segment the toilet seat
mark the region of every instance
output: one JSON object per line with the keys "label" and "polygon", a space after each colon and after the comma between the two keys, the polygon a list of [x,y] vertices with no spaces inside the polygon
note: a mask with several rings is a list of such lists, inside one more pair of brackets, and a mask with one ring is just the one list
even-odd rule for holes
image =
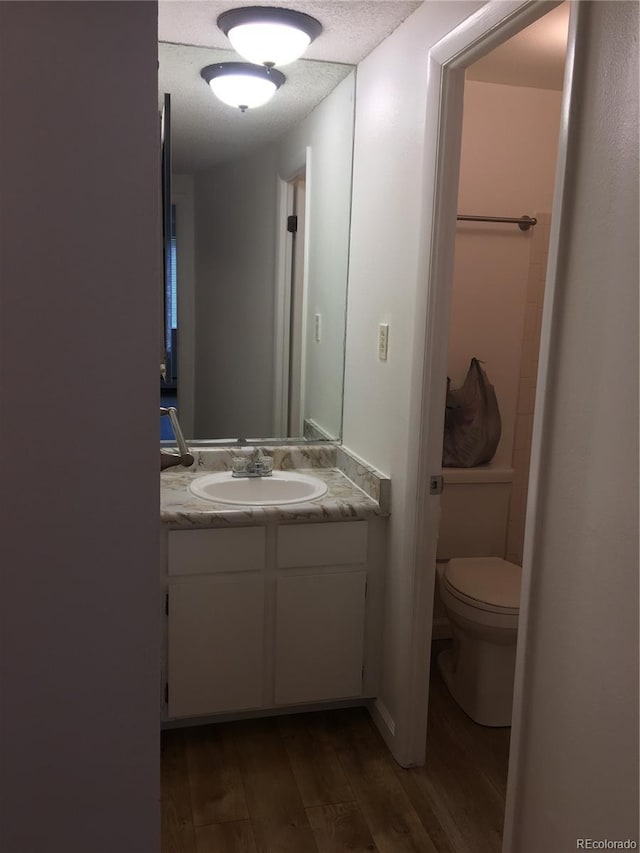
{"label": "toilet seat", "polygon": [[468,606],[491,613],[515,616],[519,614],[519,607],[521,580],[521,567],[497,557],[475,557],[470,558],[453,558],[446,565],[443,577],[445,587],[452,596]]}

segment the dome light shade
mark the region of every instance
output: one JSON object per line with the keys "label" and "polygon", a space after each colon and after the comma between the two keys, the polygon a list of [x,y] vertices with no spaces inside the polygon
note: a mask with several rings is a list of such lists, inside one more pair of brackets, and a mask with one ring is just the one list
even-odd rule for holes
{"label": "dome light shade", "polygon": [[217,20],[218,27],[226,34],[237,53],[249,61],[269,67],[285,65],[298,59],[310,44],[322,32],[322,26],[317,20],[306,14],[293,10],[271,7],[245,7],[230,10],[220,15]]}
{"label": "dome light shade", "polygon": [[201,70],[201,76],[210,86],[214,94],[227,105],[238,108],[243,112],[250,108],[255,108],[268,102],[276,91],[285,81],[285,76],[276,69],[239,62],[229,62],[210,65]]}

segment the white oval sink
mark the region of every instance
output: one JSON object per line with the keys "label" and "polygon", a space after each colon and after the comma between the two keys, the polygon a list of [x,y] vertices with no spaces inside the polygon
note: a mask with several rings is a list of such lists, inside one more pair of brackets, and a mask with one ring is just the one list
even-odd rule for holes
{"label": "white oval sink", "polygon": [[274,471],[271,476],[254,478],[233,478],[229,471],[213,473],[196,478],[189,485],[189,491],[200,499],[235,505],[260,506],[290,504],[313,500],[325,494],[328,489],[326,483],[315,477],[291,471]]}

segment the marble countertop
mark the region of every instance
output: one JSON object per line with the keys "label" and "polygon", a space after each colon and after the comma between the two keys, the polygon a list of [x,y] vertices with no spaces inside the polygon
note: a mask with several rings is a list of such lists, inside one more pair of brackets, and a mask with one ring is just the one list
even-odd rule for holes
{"label": "marble countertop", "polygon": [[171,468],[161,473],[161,521],[166,527],[181,528],[223,527],[234,525],[264,524],[271,522],[305,522],[360,519],[386,514],[378,503],[337,468],[296,468],[300,473],[313,475],[327,483],[328,491],[324,496],[315,500],[286,505],[264,506],[237,506],[198,499],[188,490],[189,482],[206,473],[203,469],[194,471],[175,468]]}

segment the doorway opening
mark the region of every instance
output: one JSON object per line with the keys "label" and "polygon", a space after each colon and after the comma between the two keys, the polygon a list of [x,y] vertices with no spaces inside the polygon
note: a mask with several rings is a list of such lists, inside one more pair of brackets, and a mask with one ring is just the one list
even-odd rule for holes
{"label": "doorway opening", "polygon": [[[566,2],[467,68],[465,77],[462,140],[457,209],[463,214],[494,214],[517,217],[526,211],[537,223],[523,232],[515,223],[457,221],[449,330],[447,375],[453,388],[462,385],[472,356],[480,359],[496,392],[502,421],[502,436],[487,470],[444,470],[445,490],[442,499],[442,512],[452,516],[446,528],[441,524],[439,551],[442,557],[483,556],[482,550],[474,552],[473,530],[467,530],[465,517],[453,518],[455,507],[447,505],[457,486],[478,484],[478,493],[490,494],[482,485],[488,472],[504,474],[493,481],[506,483],[506,498],[500,511],[497,536],[500,556],[522,565],[524,525],[541,324],[559,131],[568,13]],[[539,64],[517,61],[519,44],[525,52],[531,44],[546,44],[563,26],[565,43],[556,35],[557,53],[531,57]],[[473,516],[474,501],[464,508]]]}
{"label": "doorway opening", "polygon": [[[503,427],[495,456],[485,464],[470,468],[443,468],[444,490],[441,499],[435,590],[427,761],[428,765],[432,738],[441,736],[444,715],[461,727],[463,742],[450,748],[461,752],[455,760],[467,764],[469,777],[489,781],[485,791],[480,783],[467,794],[483,803],[484,825],[474,827],[474,837],[465,838],[465,827],[454,827],[460,849],[472,849],[481,831],[486,849],[499,851],[505,804],[511,709],[509,683],[512,691],[517,632],[513,630],[510,645],[502,642],[494,655],[471,639],[446,604],[453,601],[447,593],[439,594],[454,566],[479,569],[471,583],[484,583],[483,565],[505,570],[507,584],[518,579],[514,600],[507,602],[505,584],[483,588],[488,609],[499,600],[516,611],[519,604],[519,579],[523,558],[526,506],[539,347],[561,113],[569,9],[565,2],[465,69],[457,213],[495,219],[529,217],[537,223],[523,231],[516,222],[458,220],[455,233],[446,373],[454,389],[462,385],[472,357],[478,358],[495,389]],[[463,671],[470,654],[477,654],[471,674]],[[555,45],[555,51],[537,49],[537,45]],[[504,702],[497,697],[504,686]],[[480,666],[491,670],[480,676]]]}
{"label": "doorway opening", "polygon": [[[416,478],[417,495],[415,564],[416,590],[413,603],[417,624],[412,634],[415,648],[425,648],[425,657],[416,656],[409,681],[407,712],[399,752],[403,764],[420,763],[426,751],[428,769],[427,730],[428,692],[420,693],[428,681],[431,644],[431,622],[436,572],[436,544],[438,540],[440,498],[429,491],[430,478],[441,469],[443,425],[449,354],[452,294],[455,267],[456,217],[460,213],[513,216],[534,215],[521,206],[527,202],[518,195],[506,210],[489,210],[484,202],[475,210],[458,210],[458,191],[461,165],[464,93],[466,69],[561,4],[536,2],[489,3],[431,49],[429,56],[427,112],[426,160],[433,158],[436,167],[425,174],[424,194],[428,224],[421,255],[424,280],[431,284],[419,298],[418,313],[426,319],[416,343],[416,356],[426,367],[416,391],[420,392],[420,425],[416,442],[417,471]],[[544,387],[549,338],[545,330],[549,327],[558,262],[557,250],[567,158],[568,113],[571,102],[577,9],[571,4],[571,22],[566,50],[566,74],[562,95],[562,118],[551,210],[554,217],[548,263],[546,300],[540,352],[541,369],[537,387]],[[523,596],[520,603],[519,628],[521,633],[528,613],[528,574],[527,553],[531,552],[530,538],[525,535]],[[531,469],[537,471],[538,432],[543,421],[543,399],[536,414]],[[509,792],[518,773],[518,750],[512,746],[509,755]],[[504,844],[508,847],[510,827],[508,795],[505,815]],[[518,687],[514,693],[515,721],[517,725],[519,708]],[[511,453],[513,449],[515,417],[511,427]]]}

